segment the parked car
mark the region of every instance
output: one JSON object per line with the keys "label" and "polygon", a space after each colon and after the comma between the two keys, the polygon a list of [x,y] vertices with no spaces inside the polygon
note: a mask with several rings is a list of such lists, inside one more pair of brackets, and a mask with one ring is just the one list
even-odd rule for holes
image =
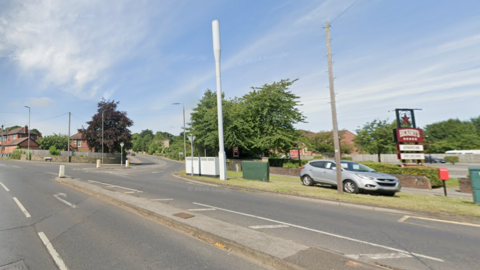
{"label": "parked car", "polygon": [[425,159],[425,163],[445,163],[445,160],[443,158],[439,158],[428,156],[426,156]]}
{"label": "parked car", "polygon": [[[378,172],[362,164],[350,161],[342,161],[341,163],[343,191],[347,193],[372,192],[379,193],[390,196],[394,196],[396,192],[400,192],[401,188],[401,183],[396,177],[383,173]],[[332,185],[333,186],[337,186],[336,172],[336,165],[334,161],[328,160],[312,160],[307,163],[301,168],[300,177],[304,186],[312,186],[316,183]]]}

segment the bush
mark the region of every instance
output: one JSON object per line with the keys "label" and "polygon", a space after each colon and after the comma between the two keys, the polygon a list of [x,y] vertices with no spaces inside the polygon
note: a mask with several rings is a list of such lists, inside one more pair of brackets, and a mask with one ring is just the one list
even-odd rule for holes
{"label": "bush", "polygon": [[445,163],[446,162],[454,164],[459,162],[459,157],[457,156],[447,156],[443,159],[445,159]]}
{"label": "bush", "polygon": [[16,149],[12,152],[11,157],[13,159],[20,160],[21,158],[21,154],[22,156],[23,151]]}
{"label": "bush", "polygon": [[375,170],[376,171],[388,174],[393,174],[414,175],[425,176],[430,180],[432,187],[438,187],[443,185],[442,180],[439,179],[438,174],[438,169],[430,167],[420,166],[400,167],[399,165],[383,163],[371,162],[363,162],[361,163]]}
{"label": "bush", "polygon": [[60,155],[60,150],[57,150],[55,146],[51,146],[49,149],[50,156],[51,155],[57,156]]}
{"label": "bush", "polygon": [[29,153],[26,153],[26,160],[31,160],[31,155],[33,154]]}
{"label": "bush", "polygon": [[341,160],[352,161],[352,157],[342,157]]}
{"label": "bush", "polygon": [[312,157],[314,158],[312,159],[321,159],[325,158],[321,155],[317,155]]}
{"label": "bush", "polygon": [[430,180],[432,187],[438,187],[443,186],[443,182],[439,178],[438,173],[438,169],[436,168],[421,166],[412,166],[408,167],[404,167],[400,168],[402,173],[400,174],[411,175],[419,175],[427,177]]}
{"label": "bush", "polygon": [[273,158],[269,158],[268,160],[270,168],[271,167],[283,167],[285,163],[287,163],[291,161],[288,159]]}
{"label": "bush", "polygon": [[283,168],[300,168],[301,166],[297,163],[284,163],[283,166]]}

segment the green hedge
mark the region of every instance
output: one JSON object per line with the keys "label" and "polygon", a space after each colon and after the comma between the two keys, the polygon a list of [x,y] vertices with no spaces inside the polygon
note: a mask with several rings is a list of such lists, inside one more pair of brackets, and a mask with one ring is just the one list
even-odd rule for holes
{"label": "green hedge", "polygon": [[439,179],[438,174],[438,169],[430,167],[420,166],[400,167],[399,165],[383,163],[371,162],[363,162],[361,163],[375,170],[376,171],[388,174],[393,174],[414,175],[425,176],[430,180],[432,187],[439,187],[443,185],[442,180]]}
{"label": "green hedge", "polygon": [[15,149],[12,153],[10,157],[13,159],[20,160],[21,158],[21,154],[22,156],[23,152],[22,150]]}
{"label": "green hedge", "polygon": [[459,162],[459,157],[457,156],[447,156],[444,158],[446,162],[454,164]]}
{"label": "green hedge", "polygon": [[290,161],[289,159],[273,158],[269,158],[268,160],[270,168],[271,167],[283,167],[284,164],[289,162]]}
{"label": "green hedge", "polygon": [[341,160],[352,161],[353,160],[352,157],[342,157]]}

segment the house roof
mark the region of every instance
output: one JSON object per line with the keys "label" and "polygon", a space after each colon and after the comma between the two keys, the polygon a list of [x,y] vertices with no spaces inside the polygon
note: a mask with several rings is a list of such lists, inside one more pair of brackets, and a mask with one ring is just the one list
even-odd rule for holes
{"label": "house roof", "polygon": [[70,135],[70,139],[78,140],[82,140],[82,136],[81,133],[77,133],[75,134],[71,136]]}
{"label": "house roof", "polygon": [[[16,128],[9,131],[3,134],[6,135],[23,134],[27,134],[29,132],[25,133],[24,131],[24,127],[18,127],[20,128]],[[30,131],[30,135],[38,135],[34,132]]]}
{"label": "house roof", "polygon": [[[16,139],[4,145],[7,146],[15,146],[20,144],[26,141],[27,141],[28,137],[24,137],[26,138],[22,138]],[[34,140],[30,140],[31,144],[33,143],[37,145],[38,145]]]}

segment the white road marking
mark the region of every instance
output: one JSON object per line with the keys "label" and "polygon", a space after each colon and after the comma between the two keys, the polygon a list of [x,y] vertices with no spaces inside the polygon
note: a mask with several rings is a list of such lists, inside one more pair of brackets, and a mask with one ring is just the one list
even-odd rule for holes
{"label": "white road marking", "polygon": [[170,201],[174,199],[171,198],[167,198],[163,199],[153,199],[150,201]]}
{"label": "white road marking", "polygon": [[410,216],[409,218],[412,219],[417,219],[431,221],[445,223],[460,225],[476,227],[480,227],[480,225],[478,224],[466,223],[453,221],[443,220],[436,219],[423,217]]}
{"label": "white road marking", "polygon": [[281,228],[286,228],[290,226],[286,225],[258,225],[256,226],[249,226],[249,228],[254,229],[264,229]]}
{"label": "white road marking", "polygon": [[14,200],[17,204],[21,210],[25,215],[28,219],[29,218],[32,216],[29,213],[21,203],[16,197],[13,198]]}
{"label": "white road marking", "polygon": [[408,254],[404,253],[379,253],[377,254],[356,254],[344,255],[347,257],[358,260],[359,259],[366,258],[374,260],[383,259],[392,259],[407,258],[411,258],[412,256]]}
{"label": "white road marking", "polygon": [[22,167],[12,165],[12,167],[16,168],[20,168]]}
{"label": "white road marking", "polygon": [[45,172],[45,173],[54,175],[58,175],[58,173]]}
{"label": "white road marking", "polygon": [[41,239],[43,243],[46,247],[51,256],[54,260],[56,264],[60,270],[68,270],[67,266],[66,265],[49,240],[43,232],[38,232],[38,234]]}
{"label": "white road marking", "polygon": [[411,217],[407,215],[404,216],[397,221],[399,222],[403,222],[407,220],[407,219]]}
{"label": "white road marking", "polygon": [[97,181],[90,180],[86,180],[89,182],[101,184],[106,186],[107,187],[111,187],[123,189],[128,190],[130,190],[130,192],[123,192],[127,194],[136,193],[143,193],[143,191],[141,191],[134,189],[124,187],[116,185],[114,185]]}
{"label": "white road marking", "polygon": [[193,202],[193,204],[216,209],[245,216],[261,219],[267,221],[273,222],[301,229],[326,235],[338,238],[368,245],[382,248],[398,252],[428,259],[441,262],[444,262],[444,260],[437,258],[421,254],[415,253],[411,253],[411,252],[378,244],[373,243],[366,241],[356,239],[331,233],[297,225],[280,221],[262,217],[244,213],[217,207],[199,203]]}
{"label": "white road marking", "polygon": [[64,193],[60,193],[53,195],[54,197],[64,203],[73,208],[77,208],[77,206],[65,200],[60,198],[60,196],[62,196],[66,198],[68,196]]}
{"label": "white road marking", "polygon": [[1,181],[0,184],[7,192],[10,191]]}
{"label": "white road marking", "polygon": [[190,211],[195,211],[193,212],[198,211],[212,211],[217,209],[213,208],[202,208],[200,209],[187,209]]}

